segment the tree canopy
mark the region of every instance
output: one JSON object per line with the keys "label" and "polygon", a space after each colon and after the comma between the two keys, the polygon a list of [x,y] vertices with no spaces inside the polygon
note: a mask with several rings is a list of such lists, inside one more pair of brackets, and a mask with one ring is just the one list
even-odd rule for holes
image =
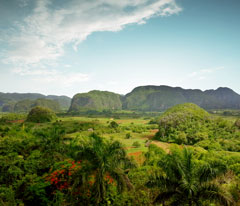
{"label": "tree canopy", "polygon": [[29,113],[27,117],[27,121],[30,122],[41,123],[46,122],[50,122],[54,120],[56,120],[56,116],[54,112],[51,110],[50,109],[38,106],[34,108],[33,108]]}

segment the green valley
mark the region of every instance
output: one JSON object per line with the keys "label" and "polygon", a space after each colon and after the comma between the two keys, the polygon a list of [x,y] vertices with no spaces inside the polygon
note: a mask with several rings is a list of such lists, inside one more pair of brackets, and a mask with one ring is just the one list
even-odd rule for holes
{"label": "green valley", "polygon": [[0,120],[0,204],[5,205],[64,205],[166,205],[211,205],[218,206],[239,204],[240,192],[240,137],[239,116],[225,116],[221,113],[211,114],[193,103],[187,103],[174,106],[163,113],[155,112],[139,112],[112,110],[111,112],[89,113],[85,112],[80,115],[72,115],[68,113],[57,113],[57,117],[51,110],[40,107],[33,108],[29,114],[17,113],[2,113]]}

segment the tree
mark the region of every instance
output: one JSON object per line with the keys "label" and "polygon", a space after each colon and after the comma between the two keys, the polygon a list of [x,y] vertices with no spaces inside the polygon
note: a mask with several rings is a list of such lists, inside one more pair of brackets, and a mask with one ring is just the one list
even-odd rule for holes
{"label": "tree", "polygon": [[126,174],[125,170],[129,168],[134,166],[130,160],[127,156],[126,152],[121,144],[117,141],[112,142],[108,141],[105,141],[97,135],[93,134],[90,138],[81,142],[81,146],[79,147],[79,151],[76,156],[78,161],[80,160],[83,162],[83,166],[82,170],[90,177],[90,176],[94,177],[92,195],[96,204],[102,203],[105,199],[109,182],[115,182],[117,187],[118,192],[122,192],[126,188],[131,189],[132,185]]}
{"label": "tree", "polygon": [[27,119],[27,121],[31,122],[40,123],[46,122],[50,122],[56,119],[56,117],[55,113],[51,110],[50,109],[38,106],[36,107],[34,107],[29,113]]}
{"label": "tree", "polygon": [[235,126],[238,127],[240,130],[240,119],[238,119],[237,121],[236,119]]}
{"label": "tree", "polygon": [[112,122],[111,121],[109,126],[114,129],[117,129],[118,127],[119,126],[117,122],[113,121]]}
{"label": "tree", "polygon": [[185,147],[182,151],[171,151],[171,153],[166,155],[165,160],[160,160],[159,165],[162,170],[155,172],[155,175],[151,175],[150,181],[148,182],[148,186],[157,186],[159,189],[159,193],[156,198],[154,202],[160,202],[164,205],[176,205],[181,206],[185,205],[192,206],[196,206],[203,205],[203,201],[210,203],[218,203],[221,205],[230,205],[233,203],[233,199],[229,192],[222,188],[220,184],[215,180],[225,174],[227,170],[225,166],[217,162],[207,163],[198,162],[197,160],[193,158],[193,152]]}

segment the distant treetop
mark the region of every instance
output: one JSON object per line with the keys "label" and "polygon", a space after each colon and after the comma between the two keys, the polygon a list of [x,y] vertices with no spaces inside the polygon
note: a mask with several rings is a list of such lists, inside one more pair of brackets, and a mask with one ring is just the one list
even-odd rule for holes
{"label": "distant treetop", "polygon": [[27,119],[28,122],[33,122],[37,123],[50,122],[54,120],[56,120],[56,118],[57,118],[55,113],[51,110],[47,108],[38,106],[36,107],[34,107],[29,113]]}

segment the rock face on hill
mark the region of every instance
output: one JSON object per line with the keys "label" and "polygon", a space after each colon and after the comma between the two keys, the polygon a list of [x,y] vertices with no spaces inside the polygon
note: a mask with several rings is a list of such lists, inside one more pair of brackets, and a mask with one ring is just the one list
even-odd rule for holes
{"label": "rock face on hill", "polygon": [[205,109],[240,109],[240,96],[232,90],[228,88],[219,88],[216,90],[209,90],[205,91],[197,90],[183,89],[179,87],[159,86],[142,86],[136,88],[131,92],[127,94],[124,98],[123,105],[123,109],[133,110],[148,111],[163,111],[175,105],[189,102],[196,104],[201,107]]}
{"label": "rock face on hill", "polygon": [[72,100],[71,106],[69,110],[69,112],[74,112],[90,110],[105,110],[103,109],[112,110],[118,110],[122,109],[122,107],[121,96],[118,94],[110,92],[104,91],[99,91],[95,90],[87,93],[80,93],[75,95]]}
{"label": "rock face on hill", "polygon": [[[14,105],[19,102],[24,101],[25,101],[26,105],[24,106],[28,107],[29,102],[31,102],[38,99],[42,99],[53,100],[57,103],[61,110],[67,110],[70,106],[71,102],[71,98],[70,98],[66,96],[62,96],[50,95],[46,96],[41,94],[35,93],[1,93],[0,91],[0,107],[5,107],[5,110],[9,111],[10,110],[14,111]],[[38,105],[41,106],[45,106],[43,105]],[[13,109],[10,109],[11,108]]]}

